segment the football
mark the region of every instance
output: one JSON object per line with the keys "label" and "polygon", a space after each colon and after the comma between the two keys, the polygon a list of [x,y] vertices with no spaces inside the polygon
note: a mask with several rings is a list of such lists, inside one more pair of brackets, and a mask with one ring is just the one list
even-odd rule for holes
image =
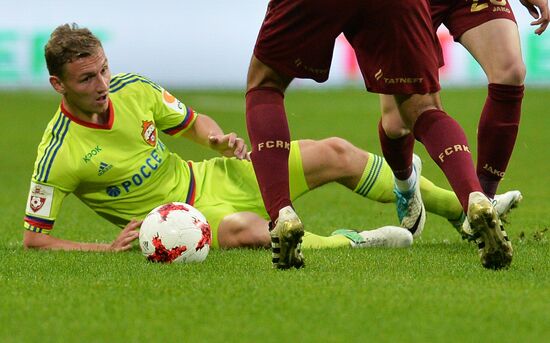
{"label": "football", "polygon": [[141,226],[139,237],[139,241],[142,252],[149,261],[164,263],[181,262],[185,263],[200,262],[204,261],[208,255],[211,242],[211,229],[206,219],[202,213],[193,207],[185,203],[177,202],[173,202],[159,206],[151,211],[144,220]]}

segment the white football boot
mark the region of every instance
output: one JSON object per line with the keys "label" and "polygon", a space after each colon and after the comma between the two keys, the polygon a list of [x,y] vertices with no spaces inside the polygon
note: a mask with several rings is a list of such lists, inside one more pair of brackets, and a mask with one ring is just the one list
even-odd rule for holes
{"label": "white football boot", "polygon": [[[496,210],[500,220],[505,223],[508,222],[508,216],[512,209],[517,208],[522,200],[522,196],[521,192],[517,190],[513,190],[500,194],[496,195],[492,202]],[[461,235],[462,239],[470,241],[475,241],[476,239],[473,234],[468,221],[464,213],[459,219],[455,220],[449,220],[449,221],[457,231]]]}
{"label": "white football boot", "polygon": [[410,247],[413,242],[413,234],[408,230],[400,227],[392,226],[385,226],[380,228],[371,230],[359,231],[347,229],[342,229],[334,231],[331,235],[343,235],[350,240],[350,245],[354,248],[383,247],[394,248],[401,248]]}

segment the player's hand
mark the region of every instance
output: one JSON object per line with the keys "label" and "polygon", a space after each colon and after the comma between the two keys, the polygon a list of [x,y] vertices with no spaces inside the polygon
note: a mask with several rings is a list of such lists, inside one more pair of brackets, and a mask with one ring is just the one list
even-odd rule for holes
{"label": "player's hand", "polygon": [[248,153],[247,155],[248,148],[244,140],[236,135],[235,133],[231,133],[223,135],[209,135],[209,143],[211,148],[217,151],[224,156],[229,157],[235,157],[239,159],[248,159]]}
{"label": "player's hand", "polygon": [[143,221],[139,220],[132,219],[124,228],[115,240],[111,243],[110,248],[111,251],[119,252],[128,250],[132,247],[131,243],[139,237],[139,232],[138,230],[141,225]]}
{"label": "player's hand", "polygon": [[520,0],[521,4],[525,6],[530,14],[536,20],[529,23],[533,26],[537,26],[539,27],[535,30],[535,34],[539,35],[543,33],[546,29],[549,24],[550,18],[549,8],[548,4],[548,0]]}

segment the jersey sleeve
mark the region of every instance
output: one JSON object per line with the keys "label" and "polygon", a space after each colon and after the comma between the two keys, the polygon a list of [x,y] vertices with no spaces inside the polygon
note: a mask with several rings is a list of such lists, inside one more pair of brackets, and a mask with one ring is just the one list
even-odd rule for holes
{"label": "jersey sleeve", "polygon": [[52,229],[64,198],[73,191],[78,182],[78,178],[71,172],[73,159],[69,153],[67,135],[70,121],[58,111],[44,132],[42,140],[37,149],[37,157],[34,166],[25,210],[24,227],[30,231],[49,234]]}
{"label": "jersey sleeve", "polygon": [[25,211],[24,226],[27,230],[39,233],[49,234],[51,231],[64,199],[69,193],[51,185],[39,183],[34,180],[31,183]]}
{"label": "jersey sleeve", "polygon": [[165,133],[172,136],[176,136],[180,135],[189,129],[194,123],[197,117],[196,113],[192,108],[187,106],[166,90],[149,80],[148,84],[143,82],[142,85],[150,90],[155,89],[151,93],[154,99],[153,112],[156,127]]}

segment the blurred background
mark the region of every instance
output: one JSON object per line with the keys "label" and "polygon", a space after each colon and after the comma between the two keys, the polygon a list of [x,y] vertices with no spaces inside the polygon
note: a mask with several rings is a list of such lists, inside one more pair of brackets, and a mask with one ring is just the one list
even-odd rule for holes
{"label": "blurred background", "polygon": [[[43,47],[53,29],[58,25],[69,22],[75,22],[90,29],[102,39],[113,73],[124,72],[135,72],[148,77],[166,87],[177,88],[244,88],[247,68],[258,30],[266,10],[267,0],[216,1],[162,0],[144,3],[129,0],[83,2],[60,0],[27,0],[23,1],[2,1],[0,17],[0,89],[13,88],[48,88],[47,73],[43,56]],[[519,0],[511,0],[520,28],[524,58],[527,65],[527,84],[532,85],[550,85],[550,32],[537,37],[529,24],[532,20],[524,7],[519,4]],[[455,43],[443,27],[438,33],[444,49],[446,65],[441,71],[441,81],[444,86],[468,86],[485,84],[485,77],[480,68],[459,44]],[[339,37],[335,49],[331,73],[328,85],[337,86],[362,85],[353,52],[343,37]],[[296,80],[294,87],[308,87],[318,85],[312,81]]]}

